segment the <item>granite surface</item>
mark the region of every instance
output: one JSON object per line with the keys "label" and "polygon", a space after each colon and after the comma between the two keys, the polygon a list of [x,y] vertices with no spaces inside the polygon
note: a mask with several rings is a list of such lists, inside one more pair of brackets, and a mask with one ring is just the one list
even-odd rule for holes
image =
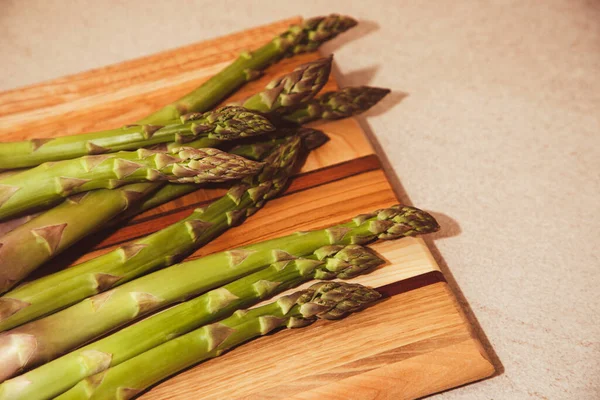
{"label": "granite surface", "polygon": [[9,89],[152,53],[296,15],[311,16],[335,11],[352,15],[363,21],[353,32],[324,47],[325,52],[335,52],[339,79],[345,85],[369,84],[393,88],[396,93],[361,120],[375,138],[401,183],[398,188],[405,200],[435,212],[445,228],[430,242],[437,259],[479,327],[480,334],[492,353],[500,373],[493,378],[434,396],[445,399],[600,399],[600,98],[600,2],[591,0],[499,1],[275,1],[118,1],[0,0],[0,90]]}

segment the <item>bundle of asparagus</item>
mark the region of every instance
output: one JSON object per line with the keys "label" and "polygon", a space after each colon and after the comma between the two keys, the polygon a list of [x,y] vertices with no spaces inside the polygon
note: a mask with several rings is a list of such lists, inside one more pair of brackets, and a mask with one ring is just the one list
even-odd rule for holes
{"label": "bundle of asparagus", "polygon": [[[437,231],[437,222],[428,214],[413,207],[395,206],[356,217],[350,222],[316,231],[299,233],[173,265],[204,244],[260,209],[266,201],[282,192],[294,169],[302,146],[309,151],[328,139],[322,132],[298,126],[319,119],[341,119],[365,111],[390,92],[386,89],[366,87],[347,88],[315,97],[327,81],[331,66],[331,57],[306,64],[269,83],[264,90],[233,106],[207,111],[280,58],[317,49],[324,42],[357,24],[352,18],[335,15],[308,20],[289,29],[256,51],[244,53],[229,66],[192,92],[142,120],[122,128],[67,137],[0,144],[0,168],[39,167],[0,179],[0,220],[64,202],[36,217],[0,227],[5,233],[0,239],[0,263],[9,267],[0,271],[0,293],[7,290],[44,262],[93,231],[198,189],[198,183],[244,178],[223,197],[169,227],[92,260],[27,284],[0,297],[0,354],[0,382],[36,365],[40,367],[0,384],[0,399],[44,399],[131,398],[155,383],[187,367],[277,328],[306,326],[317,318],[338,319],[380,298],[378,292],[356,285],[323,282],[263,307],[242,311],[261,300],[312,279],[350,278],[380,265],[383,261],[359,244]],[[92,343],[95,338],[159,309],[184,301],[180,304]],[[268,136],[229,146],[229,154],[216,149],[233,140],[271,132]],[[140,373],[150,361],[160,367]],[[25,243],[32,251],[25,253],[16,250]],[[77,224],[84,215],[89,221]]]}
{"label": "bundle of asparagus", "polygon": [[[81,380],[91,375],[122,363],[169,340],[230,315],[238,309],[249,307],[261,300],[295,287],[304,282],[314,279],[348,279],[369,271],[384,262],[378,256],[358,245],[326,246],[318,249],[309,256],[274,262],[268,267],[157,314],[61,357],[0,385],[0,399],[18,398],[39,399],[51,398],[67,390]],[[23,380],[29,382],[28,386],[19,385]]]}
{"label": "bundle of asparagus", "polygon": [[[37,280],[23,287],[8,293],[0,299],[0,331],[10,328],[61,309],[85,298],[107,290],[144,274],[173,264],[223,232],[241,221],[262,206],[263,202],[282,190],[293,168],[300,149],[300,141],[298,137],[290,136],[270,154],[261,173],[230,189],[227,195],[214,202],[205,209],[198,209],[186,218],[170,226],[132,243],[127,244],[99,257]],[[318,135],[318,131],[305,129],[305,136]]]}
{"label": "bundle of asparagus", "polygon": [[[321,230],[298,233],[264,242],[226,251],[169,267],[129,282],[104,293],[94,296],[63,310],[0,334],[0,381],[10,377],[23,369],[49,361],[102,334],[151,312],[222,285],[263,268],[270,263],[293,257],[305,256],[324,246],[333,245],[364,244],[379,238],[387,240],[433,232],[439,228],[433,216],[416,208],[399,205],[356,217],[350,222]],[[66,295],[59,286],[57,296]],[[138,247],[135,252],[140,252],[144,249]],[[94,274],[89,280],[98,279]]]}
{"label": "bundle of asparagus", "polygon": [[[66,202],[0,238],[0,247],[5,248],[0,253],[0,262],[9,266],[0,271],[0,293],[7,291],[39,266],[120,214],[125,218],[189,192],[196,190],[199,186],[182,182],[191,177],[185,176],[177,179],[179,182],[161,190],[159,184],[152,182],[139,185],[131,190],[129,185],[116,189],[95,191],[87,201]],[[247,106],[271,111],[296,106],[312,98],[323,86],[327,80],[331,66],[331,57],[303,65],[270,83],[266,89],[247,100]],[[215,112],[208,112],[199,117],[187,115],[181,118],[185,121],[202,119],[212,121],[212,125],[205,125],[204,132],[215,132],[212,137],[205,135],[201,138],[185,144],[187,154],[193,147],[199,152],[219,152],[213,149],[203,150],[207,146],[217,146],[229,140],[246,136],[252,136],[273,130],[271,123],[255,112],[239,107],[227,107]],[[102,159],[95,164],[105,163],[126,152],[111,155],[86,156],[78,160],[64,161],[57,163],[79,166],[89,165],[89,159]],[[208,170],[209,162],[226,161],[225,153],[219,153],[220,158],[204,160],[207,168],[204,173],[193,178],[197,181],[217,178],[217,174]],[[166,166],[174,158],[163,152],[155,153],[142,149],[135,153],[152,156]],[[134,197],[129,193],[140,193],[135,199],[139,199],[157,190],[156,195],[139,207],[135,207]],[[215,171],[232,179],[241,176],[242,168],[238,166],[238,175],[231,165],[226,173],[220,168]],[[253,144],[249,150],[247,144],[237,150],[248,153],[254,149],[273,147],[263,141]],[[14,175],[14,180],[27,183],[27,179],[23,180],[23,175],[32,175],[39,178],[37,171],[44,165],[24,173]],[[304,136],[313,138],[308,147],[315,147],[323,142],[314,132]],[[48,175],[55,180],[63,178],[53,166]],[[164,152],[181,151],[179,143],[172,143]],[[30,245],[33,251],[25,253],[18,250],[24,244]],[[24,194],[13,203],[25,207],[28,203],[22,201]],[[93,213],[93,218],[85,224],[80,221]],[[29,188],[38,198],[44,193]],[[94,176],[98,177],[98,164],[93,169]],[[0,321],[8,314],[0,310]],[[174,172],[192,174],[187,171],[179,169]],[[257,172],[246,166],[249,174]],[[269,106],[262,101],[269,97]],[[132,163],[120,165],[130,168]],[[236,161],[241,161],[233,155],[229,155]],[[263,152],[257,159],[267,155]],[[87,181],[81,188],[89,186]],[[255,165],[249,161],[243,160],[248,164]],[[172,257],[171,253],[163,257]],[[95,180],[95,185],[102,181]],[[96,204],[105,205],[97,208]],[[122,179],[114,182],[122,183]]]}
{"label": "bundle of asparagus", "polygon": [[131,183],[149,181],[167,181],[183,183],[221,182],[237,179],[256,173],[260,168],[261,164],[215,149],[194,149],[187,146],[167,153],[142,149],[132,152],[121,152],[108,155],[86,156],[79,159],[61,161],[50,164],[45,164],[27,171],[0,180],[0,195],[3,199],[0,209],[0,219],[12,216],[25,211],[53,204],[59,200],[74,194],[101,188],[113,189]]}
{"label": "bundle of asparagus", "polygon": [[[334,282],[319,282],[306,289],[281,298],[274,302],[254,309],[237,311],[234,315],[217,323],[211,324],[160,345],[128,361],[85,379],[70,390],[55,398],[60,400],[107,399],[128,399],[137,395],[154,384],[190,366],[211,358],[218,357],[226,351],[245,342],[282,328],[301,328],[311,324],[318,319],[335,320],[361,310],[378,300],[382,295],[375,290],[358,284]],[[147,368],[148,364],[154,367]]]}

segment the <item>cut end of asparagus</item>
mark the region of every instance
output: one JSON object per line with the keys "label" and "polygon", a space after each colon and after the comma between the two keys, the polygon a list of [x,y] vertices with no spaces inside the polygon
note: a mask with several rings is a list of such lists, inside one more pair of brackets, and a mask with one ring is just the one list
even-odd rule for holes
{"label": "cut end of asparagus", "polygon": [[275,128],[268,119],[258,113],[239,106],[226,106],[213,111],[209,111],[205,113],[195,113],[184,115],[181,122],[192,122],[192,130],[196,135],[207,134],[209,138],[221,140],[231,140],[253,136],[273,131]]}
{"label": "cut end of asparagus", "polygon": [[380,298],[381,294],[375,290],[359,284],[354,284],[339,282],[318,282],[305,290],[301,296],[297,298],[296,304],[300,306],[300,312],[303,318],[313,320],[317,318],[326,319],[337,319],[342,318],[351,313],[359,311]]}
{"label": "cut end of asparagus", "polygon": [[305,20],[302,24],[293,26],[279,36],[279,45],[285,49],[285,56],[290,57],[296,54],[314,51],[323,43],[332,39],[338,35],[357,25],[358,22],[353,18],[336,14],[332,14],[328,16],[316,17]]}

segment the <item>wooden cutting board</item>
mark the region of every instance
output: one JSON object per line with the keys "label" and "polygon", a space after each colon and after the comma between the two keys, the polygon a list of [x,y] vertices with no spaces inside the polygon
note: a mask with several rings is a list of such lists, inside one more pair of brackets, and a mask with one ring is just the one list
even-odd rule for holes
{"label": "wooden cutting board", "polygon": [[[391,297],[366,311],[337,322],[319,322],[306,329],[280,332],[249,343],[218,358],[192,368],[160,384],[141,397],[147,399],[404,399],[420,397],[487,377],[494,373],[494,367],[475,335],[425,243],[416,237],[377,243],[370,246],[388,261],[383,267],[354,281],[381,288]],[[240,51],[257,47],[299,19],[295,18],[166,52],[0,94],[0,141],[47,137],[115,127],[137,120],[196,87],[235,58]],[[330,136],[331,141],[312,153],[284,195],[270,202],[242,225],[231,230],[195,253],[191,258],[304,230],[314,229],[348,220],[356,215],[394,204],[398,201],[376,155],[357,122],[348,120],[314,124]],[[192,210],[222,195],[223,189],[198,191],[139,216],[125,227],[96,235],[55,261],[45,271],[95,257],[123,243],[155,231],[188,215]],[[243,98],[263,87],[266,82],[302,63],[318,58],[318,54],[307,54],[283,61],[269,69],[263,78],[247,85],[229,100]],[[333,78],[324,90],[334,90],[337,86]]]}

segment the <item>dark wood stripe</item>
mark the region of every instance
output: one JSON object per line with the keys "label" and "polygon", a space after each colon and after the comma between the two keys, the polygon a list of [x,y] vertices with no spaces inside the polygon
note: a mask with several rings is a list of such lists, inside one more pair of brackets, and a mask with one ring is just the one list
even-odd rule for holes
{"label": "dark wood stripe", "polygon": [[[285,197],[297,193],[344,179],[360,174],[376,170],[381,168],[380,162],[376,155],[369,155],[357,159],[318,169],[295,176],[292,180],[289,187],[281,197]],[[172,210],[150,216],[146,218],[134,221],[119,229],[117,236],[115,237],[111,235],[107,237],[94,247],[94,250],[99,250],[143,237],[156,231],[156,226],[166,227],[171,224],[175,223],[188,216],[190,211],[196,208],[205,206],[213,202],[216,198],[197,202]],[[151,224],[142,225],[150,221],[154,222]]]}
{"label": "dark wood stripe", "polygon": [[281,197],[284,197],[299,192],[317,187],[351,177],[363,173],[383,168],[382,167],[379,159],[376,155],[372,154],[330,166],[324,167],[301,174],[293,178],[289,188]]}
{"label": "dark wood stripe", "polygon": [[441,282],[447,282],[442,273],[438,271],[433,271],[413,277],[400,281],[392,283],[376,288],[385,298],[404,293],[430,285]]}

